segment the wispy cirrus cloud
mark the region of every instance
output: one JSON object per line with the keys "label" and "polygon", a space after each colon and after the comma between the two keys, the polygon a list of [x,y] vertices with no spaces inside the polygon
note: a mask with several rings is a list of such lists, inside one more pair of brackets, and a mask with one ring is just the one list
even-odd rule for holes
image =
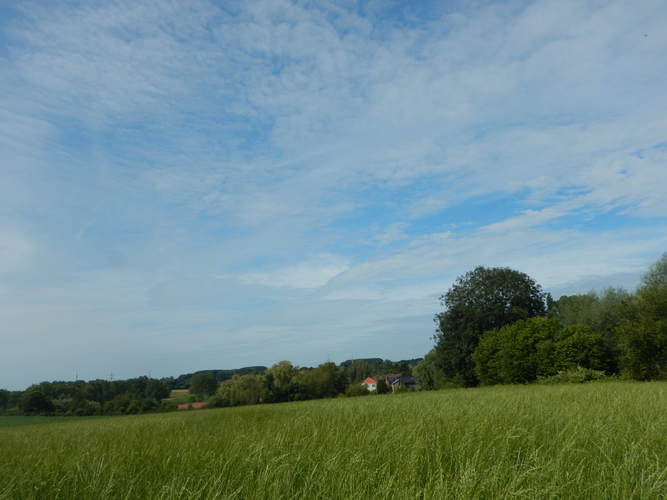
{"label": "wispy cirrus cloud", "polygon": [[[130,376],[150,357],[154,375],[196,370],[201,356],[220,367],[275,362],[277,354],[303,365],[347,356],[353,343],[355,356],[413,357],[425,354],[439,300],[455,277],[478,265],[509,266],[526,272],[551,289],[565,292],[619,278],[630,283],[665,247],[667,169],[666,6],[661,1],[557,2],[537,1],[504,3],[322,2],[315,4],[278,0],[218,3],[204,0],[185,3],[155,0],[78,3],[31,1],[16,5],[0,24],[0,257],[0,294],[11,299],[0,311],[16,336],[6,342],[10,357],[0,359],[0,384],[25,385],[27,379],[13,363],[32,351],[40,378],[65,378],[62,365],[49,361],[52,351],[38,348],[45,335],[73,348],[65,361],[88,356],[92,373],[99,352],[120,339],[138,355],[116,363]],[[167,346],[146,354],[156,339],[187,339],[187,352]],[[391,348],[378,340],[392,337]]]}

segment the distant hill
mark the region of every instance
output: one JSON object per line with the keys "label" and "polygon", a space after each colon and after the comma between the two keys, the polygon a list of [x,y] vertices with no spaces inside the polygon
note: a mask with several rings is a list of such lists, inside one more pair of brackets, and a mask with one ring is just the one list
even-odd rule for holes
{"label": "distant hill", "polygon": [[264,366],[252,366],[250,367],[245,367],[237,369],[232,369],[224,370],[220,369],[206,370],[200,370],[194,373],[182,374],[175,378],[172,384],[174,389],[180,389],[185,388],[189,381],[195,374],[209,372],[213,374],[218,382],[220,382],[231,379],[234,374],[242,375],[264,373],[268,368]]}
{"label": "distant hill", "polygon": [[352,359],[344,361],[339,365],[346,368],[357,362],[362,361],[372,365],[381,365],[385,364],[400,365],[404,364],[410,366],[410,365],[414,366],[424,358],[418,358],[406,360],[394,361],[389,360],[385,360],[381,358],[360,358],[356,359]]}

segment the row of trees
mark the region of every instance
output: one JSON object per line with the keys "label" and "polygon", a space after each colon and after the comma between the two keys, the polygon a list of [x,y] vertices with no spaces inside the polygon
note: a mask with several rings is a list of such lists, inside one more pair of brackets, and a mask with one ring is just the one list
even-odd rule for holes
{"label": "row of trees", "polygon": [[73,415],[80,416],[110,414],[126,414],[145,413],[151,411],[164,411],[170,408],[160,402],[169,396],[172,388],[172,378],[157,379],[140,377],[126,380],[109,381],[100,379],[88,381],[65,381],[43,382],[31,386],[25,391],[11,391],[0,390],[0,412],[9,415]]}
{"label": "row of trees", "polygon": [[345,361],[339,365],[329,362],[320,365],[316,368],[296,368],[288,361],[283,361],[269,368],[257,366],[243,368],[236,370],[214,370],[160,379],[141,377],[125,380],[57,381],[34,384],[25,391],[14,391],[0,390],[0,415],[74,415],[79,416],[113,414],[131,414],[175,410],[176,404],[161,401],[169,396],[172,389],[187,388],[195,401],[210,400],[212,407],[233,406],[248,404],[295,401],[333,397],[346,393],[367,394],[366,389],[359,383],[369,375],[380,373],[398,373],[409,376],[412,364],[416,364],[419,360],[407,360],[396,363],[378,358]]}
{"label": "row of trees", "polygon": [[[231,378],[220,383],[213,394],[212,390],[216,385],[213,375],[204,373],[196,375],[191,381],[190,392],[195,395],[199,391],[208,391],[203,394],[212,395],[209,399],[212,407],[220,407],[309,400],[337,397],[342,395],[353,396],[369,395],[368,390],[360,384],[366,377],[380,373],[399,373],[409,375],[411,371],[411,363],[404,361],[397,363],[377,358],[350,360],[337,365],[332,362],[326,362],[314,368],[298,368],[288,361],[282,361],[269,368],[264,372],[244,375],[236,374]],[[385,384],[383,391],[379,389],[378,393],[389,391]],[[408,360],[415,363],[420,360]]]}
{"label": "row of trees", "polygon": [[478,268],[460,277],[441,299],[446,311],[436,315],[436,345],[415,368],[414,373],[423,388],[434,389],[446,386],[471,386],[504,383],[527,383],[580,367],[587,369],[639,380],[667,379],[667,252],[644,275],[635,293],[612,287],[599,292],[563,297],[557,300],[542,292],[541,287],[526,274],[507,268]]}

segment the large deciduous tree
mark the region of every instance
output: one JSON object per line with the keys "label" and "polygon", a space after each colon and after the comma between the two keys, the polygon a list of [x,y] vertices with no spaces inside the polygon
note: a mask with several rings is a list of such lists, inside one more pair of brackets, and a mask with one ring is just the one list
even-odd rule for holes
{"label": "large deciduous tree", "polygon": [[35,389],[36,390],[28,390],[21,400],[19,405],[24,415],[38,415],[54,411],[55,408],[51,399],[47,397],[39,390]]}
{"label": "large deciduous tree", "polygon": [[619,345],[621,352],[620,360],[624,372],[631,377],[640,380],[667,379],[667,252],[649,269],[643,277],[633,300],[627,303],[627,319],[622,320],[616,330],[619,340]]}
{"label": "large deciduous tree", "polygon": [[[445,387],[447,381],[445,380],[444,375],[439,365],[440,356],[435,347],[428,353],[424,357],[413,369],[412,372],[422,390],[436,390]],[[380,392],[378,382],[378,393]]]}
{"label": "large deciduous tree", "polygon": [[189,390],[190,394],[200,394],[210,396],[216,392],[218,385],[216,378],[211,372],[198,372],[191,378]]}
{"label": "large deciduous tree", "polygon": [[485,331],[495,330],[519,320],[546,315],[545,298],[540,286],[526,274],[509,268],[486,268],[481,266],[457,278],[448,292],[440,297],[441,304],[446,307],[445,311],[436,315],[434,320],[438,326],[434,337],[439,358],[439,364],[447,379],[460,385],[473,386],[479,384],[474,369],[474,363],[471,357]]}

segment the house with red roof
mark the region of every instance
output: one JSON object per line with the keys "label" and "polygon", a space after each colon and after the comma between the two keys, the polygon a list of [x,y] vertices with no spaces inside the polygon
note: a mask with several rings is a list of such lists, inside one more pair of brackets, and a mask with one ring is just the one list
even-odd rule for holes
{"label": "house with red roof", "polygon": [[362,383],[367,389],[369,392],[378,390],[377,389],[377,380],[371,377],[367,377]]}

